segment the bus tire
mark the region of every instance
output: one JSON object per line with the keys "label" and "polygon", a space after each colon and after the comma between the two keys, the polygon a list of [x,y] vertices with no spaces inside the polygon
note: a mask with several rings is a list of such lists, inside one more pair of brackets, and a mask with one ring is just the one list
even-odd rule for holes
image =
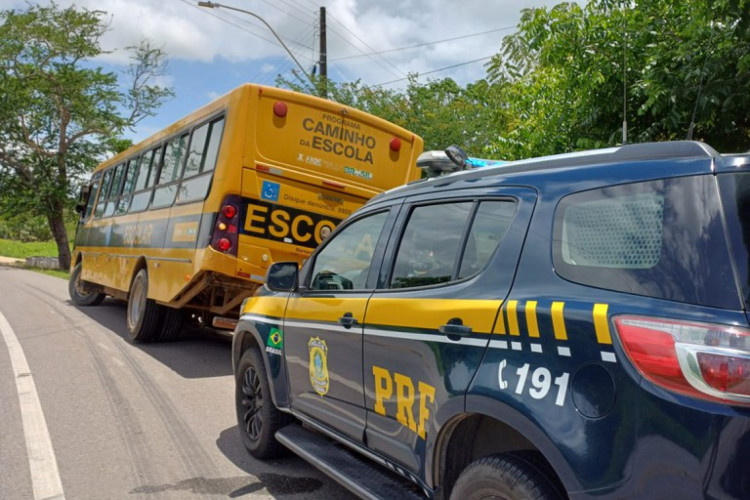
{"label": "bus tire", "polygon": [[184,323],[185,314],[183,310],[167,307],[163,307],[164,311],[164,318],[162,327],[155,340],[162,341],[169,341],[178,338],[182,330]]}
{"label": "bus tire", "polygon": [[127,309],[127,325],[130,340],[134,342],[147,342],[153,340],[160,330],[162,326],[163,314],[163,307],[159,305],[153,300],[148,298],[148,271],[144,268],[138,271],[131,285]]}
{"label": "bus tire", "polygon": [[511,500],[535,499],[540,500],[558,500],[566,497],[559,489],[554,479],[550,479],[539,464],[520,453],[507,453],[482,458],[470,463],[460,475],[451,492],[450,500],[476,500],[486,498],[500,498]]}
{"label": "bus tire", "polygon": [[237,370],[235,397],[237,418],[243,444],[249,453],[255,458],[264,459],[277,457],[283,454],[285,449],[275,438],[276,431],[288,422],[286,415],[282,414],[274,405],[271,396],[266,371],[261,354],[257,349],[252,348],[245,351],[240,359]]}
{"label": "bus tire", "polygon": [[80,278],[82,267],[82,262],[79,262],[74,268],[69,279],[69,294],[73,303],[79,306],[95,306],[101,304],[106,297],[106,294],[95,292],[90,292],[83,289],[82,282]]}

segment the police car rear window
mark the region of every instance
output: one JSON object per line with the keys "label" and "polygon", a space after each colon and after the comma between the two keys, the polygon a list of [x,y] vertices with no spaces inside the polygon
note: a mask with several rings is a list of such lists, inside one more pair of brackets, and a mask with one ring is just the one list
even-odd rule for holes
{"label": "police car rear window", "polygon": [[553,257],[556,272],[562,277],[581,284],[664,299],[724,308],[737,308],[739,304],[720,216],[721,212],[716,185],[712,176],[693,176],[614,186],[570,195],[563,199],[557,209],[554,232]]}

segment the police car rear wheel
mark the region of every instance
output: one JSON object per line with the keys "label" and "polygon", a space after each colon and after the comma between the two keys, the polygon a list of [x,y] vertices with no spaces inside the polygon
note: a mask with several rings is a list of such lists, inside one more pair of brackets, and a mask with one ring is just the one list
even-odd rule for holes
{"label": "police car rear wheel", "polygon": [[89,292],[83,288],[83,283],[80,277],[82,269],[82,263],[79,262],[74,268],[70,276],[69,283],[69,294],[73,303],[79,306],[93,306],[98,305],[105,299],[106,295],[98,292]]}
{"label": "police car rear wheel", "polygon": [[557,500],[565,497],[553,480],[549,479],[535,461],[519,453],[510,453],[482,458],[471,463],[460,475],[451,493],[450,500],[484,500],[493,499],[516,500],[528,499],[549,500]]}
{"label": "police car rear wheel", "polygon": [[275,438],[275,433],[286,421],[284,417],[273,404],[270,394],[270,390],[261,354],[257,349],[250,349],[243,353],[238,366],[235,392],[237,417],[243,443],[250,454],[255,457],[263,459],[276,457],[282,454],[285,449]]}

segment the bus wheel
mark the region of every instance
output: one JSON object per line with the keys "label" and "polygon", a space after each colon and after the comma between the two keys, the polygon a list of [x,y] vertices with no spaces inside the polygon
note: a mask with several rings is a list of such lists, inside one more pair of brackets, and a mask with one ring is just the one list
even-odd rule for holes
{"label": "bus wheel", "polygon": [[265,368],[260,352],[256,349],[248,349],[243,354],[238,365],[236,382],[235,399],[238,423],[243,444],[252,456],[263,459],[276,457],[282,454],[285,449],[275,438],[275,432],[287,422],[285,416],[274,406],[271,396]]}
{"label": "bus wheel", "polygon": [[131,285],[129,296],[127,311],[127,323],[130,341],[145,342],[154,340],[162,325],[163,313],[163,307],[159,305],[153,300],[147,298],[148,288],[148,274],[146,269],[141,269],[136,275]]}
{"label": "bus wheel", "polygon": [[180,336],[184,322],[185,314],[183,310],[166,307],[164,307],[164,319],[162,327],[155,340],[164,341],[173,340]]}
{"label": "bus wheel", "polygon": [[74,268],[69,279],[69,294],[73,303],[79,306],[92,306],[99,305],[105,299],[106,295],[98,292],[91,292],[84,289],[82,281],[80,277],[82,269],[82,264],[80,261]]}
{"label": "bus wheel", "polygon": [[542,500],[557,500],[566,497],[560,491],[554,480],[549,479],[535,461],[519,453],[507,453],[499,455],[485,457],[477,460],[468,465],[460,475],[450,495],[451,500],[475,500],[493,498],[499,498],[509,500],[520,500],[532,498]]}

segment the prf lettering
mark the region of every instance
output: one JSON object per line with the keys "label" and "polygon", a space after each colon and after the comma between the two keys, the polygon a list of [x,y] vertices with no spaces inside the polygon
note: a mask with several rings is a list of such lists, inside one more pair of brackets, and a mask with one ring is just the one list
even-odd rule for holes
{"label": "prf lettering", "polygon": [[323,241],[322,230],[327,227],[331,230],[336,227],[336,222],[324,218],[317,214],[309,213],[272,206],[248,203],[243,230],[247,234],[279,241],[284,241],[288,238],[298,245],[314,248]]}
{"label": "prf lettering", "polygon": [[[418,380],[415,391],[415,384],[412,378],[396,372],[392,373],[386,368],[373,366],[372,370],[374,377],[375,400],[374,411],[379,414],[385,416],[389,415],[387,409],[394,410],[393,403],[395,399],[395,416],[398,422],[417,434],[420,438],[425,439],[426,433],[426,426],[431,415],[430,407],[434,407],[435,387]],[[417,412],[417,418],[415,418],[415,404]],[[419,402],[414,402],[417,397]]]}

